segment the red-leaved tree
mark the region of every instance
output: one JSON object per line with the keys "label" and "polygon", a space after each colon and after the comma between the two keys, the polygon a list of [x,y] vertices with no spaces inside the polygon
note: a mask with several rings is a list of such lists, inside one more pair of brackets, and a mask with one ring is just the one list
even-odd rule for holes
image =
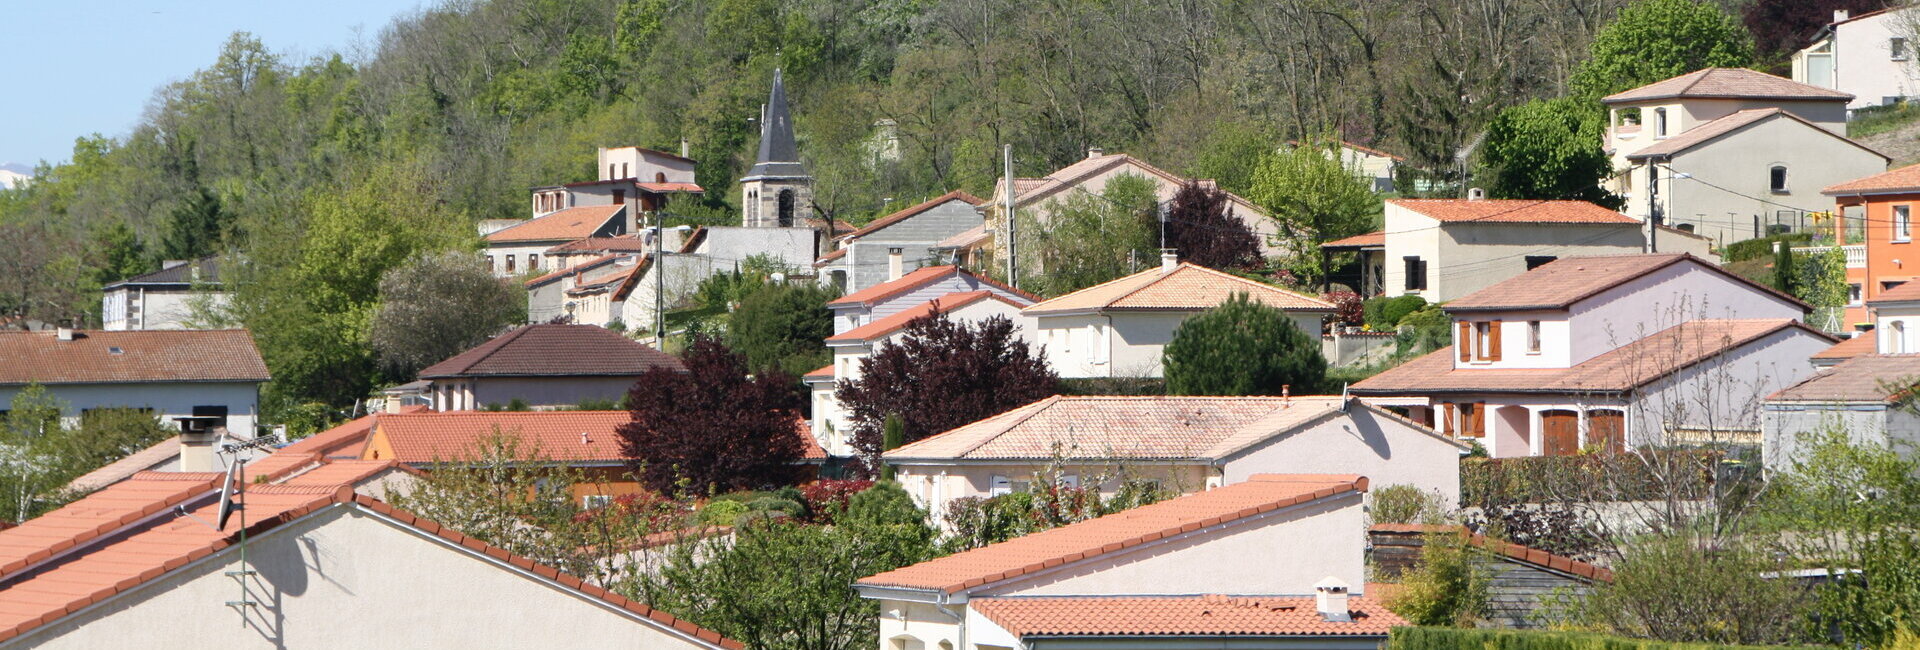
{"label": "red-leaved tree", "polygon": [[684,478],[687,489],[699,494],[786,485],[797,479],[796,464],[803,456],[798,426],[801,402],[792,386],[794,378],[773,372],[750,376],[745,358],[711,337],[696,337],[682,356],[685,373],[656,367],[643,374],[627,396],[633,420],[619,427],[623,451],[643,485],[657,492],[672,494]]}
{"label": "red-leaved tree", "polygon": [[1043,352],[1036,352],[1021,339],[1010,320],[999,315],[976,323],[956,322],[940,311],[909,321],[900,337],[861,362],[860,379],[839,382],[835,396],[853,424],[853,444],[870,467],[874,466],[882,449],[882,426],[890,413],[902,422],[903,441],[910,443],[1057,393],[1058,378],[1048,365]]}
{"label": "red-leaved tree", "polygon": [[1190,182],[1181,187],[1167,207],[1166,246],[1174,248],[1183,260],[1214,269],[1251,269],[1261,266],[1264,261],[1261,252],[1259,236],[1231,211],[1229,194],[1217,188]]}

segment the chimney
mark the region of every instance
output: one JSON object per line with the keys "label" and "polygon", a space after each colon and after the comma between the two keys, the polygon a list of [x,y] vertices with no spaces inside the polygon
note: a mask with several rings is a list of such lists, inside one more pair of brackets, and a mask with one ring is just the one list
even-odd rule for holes
{"label": "chimney", "polygon": [[393,394],[385,399],[382,411],[385,413],[400,413],[403,407],[403,397],[397,394]]}
{"label": "chimney", "polygon": [[1486,198],[1484,189],[1480,188],[1471,188],[1468,192],[1468,200],[1478,201]]}
{"label": "chimney", "polygon": [[1326,622],[1351,622],[1352,619],[1348,605],[1349,584],[1335,577],[1330,576],[1315,584],[1316,600],[1316,609]]}
{"label": "chimney", "polygon": [[227,432],[224,427],[213,424],[213,418],[176,417],[181,431],[179,438],[180,449],[179,472],[211,472],[220,471],[215,452],[217,445]]}
{"label": "chimney", "polygon": [[190,260],[164,260],[162,264],[162,270],[170,269],[182,266],[188,263]]}
{"label": "chimney", "polygon": [[1104,155],[1104,149],[1100,147],[1089,147],[1087,151],[1087,159],[1097,158]]}
{"label": "chimney", "polygon": [[690,157],[690,145],[688,140],[684,137],[680,139],[679,155],[684,158]]}
{"label": "chimney", "polygon": [[1160,257],[1162,274],[1170,273],[1178,268],[1179,264],[1179,258],[1176,250],[1171,248],[1162,248]]}
{"label": "chimney", "polygon": [[56,330],[56,341],[69,342],[75,340],[75,332],[71,325],[70,321],[63,320]]}
{"label": "chimney", "polygon": [[903,249],[899,247],[890,247],[888,250],[887,264],[888,272],[887,281],[893,281],[899,279],[903,274]]}
{"label": "chimney", "polygon": [[1845,9],[1837,9],[1833,11],[1833,21],[1835,24],[1848,20],[1850,16],[1850,12]]}

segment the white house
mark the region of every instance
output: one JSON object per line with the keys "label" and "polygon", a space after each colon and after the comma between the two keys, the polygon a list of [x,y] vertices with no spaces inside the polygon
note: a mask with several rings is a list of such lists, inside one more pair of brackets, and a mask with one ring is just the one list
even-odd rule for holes
{"label": "white house", "polygon": [[196,260],[170,260],[163,262],[160,270],[111,283],[103,287],[102,310],[102,328],[108,331],[190,329],[196,308],[216,310],[224,307],[230,295],[221,284],[219,276],[219,260],[213,256]]}
{"label": "white house", "polygon": [[1321,321],[1335,309],[1331,303],[1281,288],[1177,260],[1171,253],[1163,255],[1161,266],[1054,298],[1024,309],[1022,314],[1032,320],[1037,343],[1043,346],[1057,373],[1064,378],[1107,377],[1162,377],[1162,351],[1184,320],[1226,302],[1237,294],[1245,294],[1257,302],[1281,309],[1304,333],[1317,340],[1322,330]]}
{"label": "white house", "polygon": [[29,385],[39,385],[63,404],[63,416],[76,420],[95,408],[141,408],[169,425],[181,418],[195,418],[200,424],[225,427],[235,434],[252,438],[257,423],[259,386],[270,376],[250,334],[244,330],[194,330],[94,331],[62,329],[51,331],[0,331],[0,404],[11,405],[18,394]]}
{"label": "white house", "polygon": [[1846,138],[1846,105],[1854,96],[1746,69],[1708,68],[1608,96],[1602,100],[1610,110],[1605,146],[1618,173],[1606,183],[1609,190],[1626,198],[1625,213],[1637,219],[1688,229],[1724,244],[1767,234],[1768,226],[1806,227],[1806,213],[1831,210],[1831,202],[1819,192],[1830,185],[1884,171],[1889,158]]}
{"label": "white house", "polygon": [[1909,280],[1885,290],[1875,298],[1867,301],[1875,319],[1875,329],[1863,336],[1875,341],[1875,351],[1884,354],[1899,354],[1920,353],[1920,283]]}
{"label": "white house", "polygon": [[1048,471],[1063,472],[1058,480],[1112,494],[1131,483],[1148,483],[1179,493],[1189,493],[1245,481],[1260,473],[1348,473],[1366,475],[1375,485],[1411,485],[1453,504],[1459,498],[1459,462],[1467,446],[1381,408],[1336,396],[1262,397],[1128,396],[1055,396],[885,452],[882,462],[895,468],[897,481],[929,512],[941,514],[954,499],[1026,492],[1034,482],[1056,480]]}
{"label": "white house", "polygon": [[547,251],[557,246],[587,238],[601,238],[618,236],[629,232],[629,209],[623,205],[598,205],[566,208],[498,230],[484,236],[485,253],[488,264],[497,277],[515,277],[555,270],[554,265],[542,258]]}
{"label": "white house", "polygon": [[1365,592],[1365,516],[1361,501],[1369,479],[1353,475],[1263,474],[1242,482],[1040,532],[864,578],[854,583],[861,596],[879,601],[879,647],[897,650],[1086,647],[1165,648],[1230,647],[1375,648],[1382,643],[1389,628],[1406,624]]}
{"label": "white house", "polygon": [[1453,318],[1454,344],[1357,383],[1350,391],[1383,404],[1395,399],[1417,419],[1455,437],[1478,439],[1493,456],[1564,455],[1591,448],[1620,450],[1628,446],[1705,442],[1758,444],[1758,408],[1765,396],[1812,373],[1806,358],[1834,344],[1835,339],[1800,322],[1810,308],[1797,300],[1683,253],[1561,259],[1444,305]]}
{"label": "white house", "polygon": [[1007,319],[1015,328],[1014,333],[1023,343],[1030,343],[1032,338],[1027,320],[1021,317],[1020,309],[1034,302],[1023,297],[983,289],[974,291],[947,294],[830,337],[824,341],[833,354],[832,364],[805,374],[802,379],[810,388],[813,404],[812,433],[830,455],[844,457],[856,455],[850,438],[852,431],[848,416],[839,406],[834,393],[839,382],[857,380],[861,375],[861,362],[904,334],[905,326],[915,319],[938,312],[957,322],[976,323],[997,317]]}
{"label": "white house", "polygon": [[[1407,160],[1403,157],[1373,148],[1342,140],[1337,142],[1337,159],[1342,165],[1371,188],[1375,193],[1390,193],[1395,191],[1394,176],[1396,167]],[[1300,146],[1298,141],[1289,141],[1288,146]]]}
{"label": "white house", "polygon": [[1878,354],[1852,358],[1772,394],[1765,400],[1763,461],[1770,470],[1789,470],[1795,462],[1806,460],[1808,439],[1836,432],[1856,444],[1884,445],[1909,456],[1920,449],[1920,415],[1901,404],[1920,383],[1920,354]]}
{"label": "white house", "polygon": [[1846,107],[1851,110],[1890,104],[1920,95],[1920,69],[1916,69],[1913,57],[1914,17],[1910,11],[1895,8],[1872,11],[1853,16],[1846,10],[1834,10],[1832,22],[1814,37],[1812,44],[1796,53],[1792,61],[1792,77],[1794,81],[1850,94],[1854,97]]}
{"label": "white house", "polygon": [[813,264],[822,281],[839,289],[843,293],[852,293],[892,279],[923,266],[934,265],[936,257],[933,248],[942,241],[983,224],[983,217],[978,208],[982,200],[959,190],[887,215],[837,239],[838,249]]}
{"label": "white house", "polygon": [[1038,301],[1038,297],[957,266],[944,265],[923,267],[828,302],[827,307],[833,314],[834,331],[836,336],[902,311],[917,307],[942,296],[985,290],[1021,304],[1031,304]]}

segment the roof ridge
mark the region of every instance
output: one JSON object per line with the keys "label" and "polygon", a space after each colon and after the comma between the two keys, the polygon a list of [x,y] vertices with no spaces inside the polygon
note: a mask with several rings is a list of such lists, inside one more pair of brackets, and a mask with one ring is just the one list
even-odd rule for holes
{"label": "roof ridge", "polygon": [[[1282,287],[1254,280],[1189,262],[1182,262],[1183,267],[1189,267],[1210,273],[1216,276],[1239,282],[1246,285],[1268,291],[1276,291],[1322,304],[1328,307],[1334,307],[1334,305],[1322,299]],[[1168,276],[1174,275],[1169,272]]]}

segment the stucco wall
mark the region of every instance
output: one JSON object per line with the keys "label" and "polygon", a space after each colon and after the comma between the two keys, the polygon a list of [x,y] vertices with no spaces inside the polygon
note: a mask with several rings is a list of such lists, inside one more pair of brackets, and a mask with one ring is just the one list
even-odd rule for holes
{"label": "stucco wall", "polygon": [[[1164,347],[1171,341],[1183,321],[1202,312],[1114,312],[1103,315],[1036,316],[1032,319],[1036,343],[1045,347],[1051,365],[1063,378],[1110,377],[1164,377]],[[1320,336],[1322,316],[1318,313],[1287,312],[1291,321],[1312,339]]]}
{"label": "stucco wall", "polygon": [[1259,473],[1311,473],[1356,474],[1368,477],[1371,486],[1409,485],[1442,495],[1445,504],[1458,502],[1460,448],[1397,418],[1385,417],[1365,408],[1352,408],[1345,417],[1331,418],[1293,434],[1275,439],[1229,458],[1224,468],[1224,483],[1240,483]]}
{"label": "stucco wall", "polygon": [[477,378],[473,379],[475,404],[482,408],[494,404],[505,405],[518,397],[531,406],[571,406],[588,399],[604,399],[617,401],[623,398],[639,379],[638,375],[619,377],[523,377]]}
{"label": "stucco wall", "polygon": [[[1465,313],[1455,319],[1450,333],[1455,346],[1461,345],[1459,324],[1500,321],[1498,344],[1502,357],[1497,361],[1480,359],[1477,352],[1467,362],[1461,362],[1457,354],[1452,358],[1456,368],[1518,369],[1527,368],[1565,368],[1570,366],[1575,342],[1571,319],[1566,311],[1507,311],[1491,314]],[[1529,322],[1540,322],[1540,349],[1538,353],[1529,351]]]}
{"label": "stucco wall", "polygon": [[1439,229],[1437,258],[1429,264],[1429,276],[1438,276],[1430,293],[1422,293],[1430,302],[1454,300],[1526,272],[1528,256],[1549,256],[1558,258],[1582,256],[1634,254],[1644,252],[1644,227],[1638,224],[1451,223]]}
{"label": "stucco wall", "polygon": [[[258,604],[242,627],[239,612],[223,605],[240,597],[235,580],[222,574],[239,568],[236,552],[228,550],[58,623],[16,639],[11,647],[73,648],[90,650],[174,648],[424,648],[549,647],[562,638],[572,647],[692,648],[697,646],[615,609],[536,581],[517,570],[452,549],[440,538],[429,538],[363,514],[338,507],[249,540],[247,558],[258,575],[249,582],[249,597]],[[197,526],[202,524],[184,520],[168,525]]]}
{"label": "stucco wall", "polygon": [[955,199],[930,208],[904,220],[864,235],[844,245],[849,251],[838,267],[851,267],[850,286],[846,288],[846,294],[886,281],[888,270],[888,249],[896,247],[903,248],[903,273],[909,273],[922,266],[934,263],[929,246],[982,224],[983,218],[978,209],[965,201]]}
{"label": "stucco wall", "polygon": [[1572,343],[1570,363],[1577,364],[1628,343],[1687,321],[1699,319],[1756,319],[1769,318],[1798,319],[1804,314],[1799,307],[1774,294],[1689,262],[1681,262],[1623,283],[1573,305],[1571,312]]}
{"label": "stucco wall", "polygon": [[1890,420],[1897,415],[1903,415],[1901,424],[1905,425],[1904,448],[1896,447],[1901,452],[1912,453],[1912,444],[1920,443],[1913,416],[1889,411],[1884,404],[1819,404],[1770,402],[1766,404],[1762,417],[1763,443],[1763,463],[1769,472],[1791,470],[1795,462],[1804,460],[1811,437],[1831,433],[1843,433],[1851,443],[1885,445],[1889,443]]}
{"label": "stucco wall", "polygon": [[[1439,263],[1440,251],[1440,233],[1438,221],[1389,202],[1384,206],[1383,227],[1385,231],[1383,289],[1388,296],[1419,295],[1431,302],[1436,302],[1435,296],[1440,295],[1442,279],[1438,277],[1444,267]],[[1427,262],[1427,281],[1425,290],[1410,290],[1406,288],[1405,257],[1416,256]]]}
{"label": "stucco wall", "polygon": [[[1754,217],[1759,215],[1763,234],[1766,225],[1784,218],[1775,213],[1785,210],[1816,211],[1833,209],[1833,199],[1820,193],[1824,187],[1885,171],[1887,159],[1787,117],[1774,117],[1672,156],[1670,164],[1672,173],[1692,176],[1663,182],[1660,197],[1667,205],[1668,225],[1694,223],[1695,231],[1725,244],[1755,236]],[[1788,168],[1787,191],[1775,192],[1771,190],[1770,169],[1777,165]],[[1646,214],[1645,207],[1629,207],[1636,214]],[[1671,176],[1664,168],[1661,177]],[[1635,202],[1645,206],[1644,198]]]}
{"label": "stucco wall", "polygon": [[[1813,371],[1806,358],[1833,345],[1830,340],[1793,327],[1742,347],[1731,354],[1692,366],[1645,387],[1626,415],[1630,444],[1660,444],[1657,434],[1669,426],[1726,431],[1759,431],[1762,406],[1765,397],[1810,375]],[[1654,351],[1646,361],[1654,369],[1673,363],[1661,358],[1661,351]]]}
{"label": "stucco wall", "polygon": [[913,290],[896,295],[867,308],[859,305],[837,305],[830,307],[834,313],[834,333],[838,334],[951,293],[962,293],[985,289],[1009,298],[1020,304],[1028,304],[1029,299],[1009,292],[999,287],[987,284],[969,275],[956,273],[924,285]]}
{"label": "stucco wall", "polygon": [[[1885,13],[1840,24],[1835,30],[1835,87],[1856,97],[1847,106],[1853,109],[1882,105],[1888,97],[1912,97],[1920,94],[1920,68],[1916,68],[1911,21],[1916,17],[1907,11],[1890,11]],[[1889,40],[1895,36],[1909,39],[1905,59],[1896,60],[1891,56]]]}
{"label": "stucco wall", "polygon": [[[49,393],[65,405],[63,416],[77,419],[85,409],[123,407],[153,409],[154,415],[167,425],[174,425],[173,417],[191,416],[194,406],[226,406],[228,410],[228,430],[250,437],[257,422],[258,385],[251,383],[210,383],[78,384],[56,384],[43,386]],[[0,404],[10,405],[23,386],[0,386]]]}

